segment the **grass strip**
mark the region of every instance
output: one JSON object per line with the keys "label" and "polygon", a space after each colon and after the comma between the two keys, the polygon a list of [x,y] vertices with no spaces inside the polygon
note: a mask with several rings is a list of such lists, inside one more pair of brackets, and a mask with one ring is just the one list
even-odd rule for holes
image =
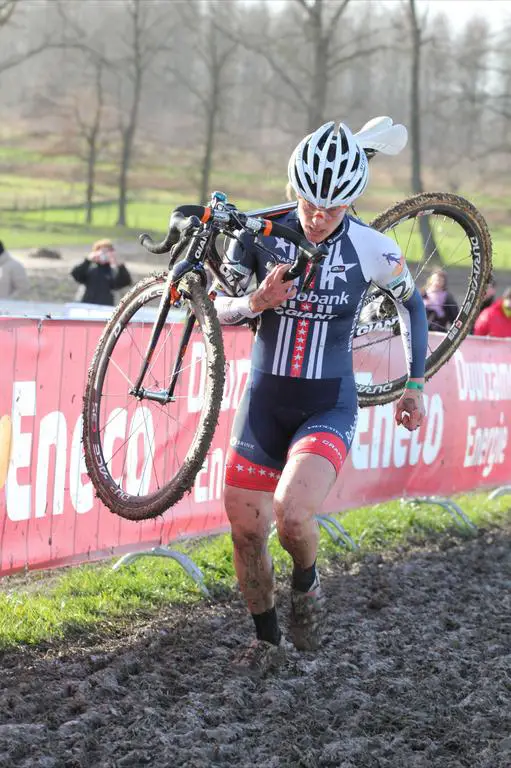
{"label": "grass strip", "polygon": [[[203,599],[198,587],[173,560],[160,558],[141,558],[134,563],[113,572],[112,561],[50,571],[42,571],[4,578],[0,595],[0,649],[7,649],[23,644],[36,644],[71,638],[76,635],[118,632],[127,622],[152,616],[163,606],[193,603]],[[361,549],[350,553],[336,545],[322,529],[318,562],[357,561],[369,553],[397,551],[405,545],[426,545],[442,534],[449,533],[459,538],[464,535],[454,524],[448,513],[437,506],[394,501],[389,503],[353,510],[337,518]],[[232,561],[232,544],[228,534],[179,544],[174,547],[190,555],[204,574],[206,585],[213,595],[229,596],[236,583]],[[485,528],[503,525],[511,520],[510,498],[502,497],[490,502],[485,492],[455,499],[470,520],[480,528]],[[278,578],[286,578],[290,571],[290,558],[280,546],[276,536],[271,536],[270,547]]]}

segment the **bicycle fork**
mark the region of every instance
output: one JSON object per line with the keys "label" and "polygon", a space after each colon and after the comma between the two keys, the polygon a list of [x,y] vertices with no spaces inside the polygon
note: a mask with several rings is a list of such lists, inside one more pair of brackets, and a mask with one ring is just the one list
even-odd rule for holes
{"label": "bicycle fork", "polygon": [[188,309],[169,386],[168,389],[152,390],[142,387],[142,382],[147,372],[159,338],[166,321],[171,305],[171,290],[173,286],[169,277],[161,299],[156,320],[153,327],[151,335],[137,380],[129,392],[140,400],[144,399],[151,400],[164,404],[175,401],[174,392],[187,348],[196,320],[195,315]]}

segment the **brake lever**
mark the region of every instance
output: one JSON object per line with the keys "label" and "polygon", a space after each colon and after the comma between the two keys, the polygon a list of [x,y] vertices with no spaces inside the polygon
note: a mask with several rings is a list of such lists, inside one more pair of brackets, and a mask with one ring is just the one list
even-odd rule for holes
{"label": "brake lever", "polygon": [[302,248],[298,248],[298,256],[295,264],[287,271],[283,277],[284,280],[293,280],[303,274],[308,264],[312,264],[312,268],[309,274],[315,274],[317,265],[323,260],[328,253],[328,248],[325,244],[321,243],[315,247],[315,251],[314,255]]}

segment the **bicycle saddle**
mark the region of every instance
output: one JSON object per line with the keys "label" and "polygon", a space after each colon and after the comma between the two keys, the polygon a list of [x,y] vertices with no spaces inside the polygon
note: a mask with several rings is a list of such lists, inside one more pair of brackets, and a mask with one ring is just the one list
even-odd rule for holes
{"label": "bicycle saddle", "polygon": [[377,152],[387,155],[396,155],[406,146],[408,138],[408,132],[405,126],[401,124],[394,124],[392,118],[385,116],[379,116],[368,121],[355,135],[365,150]]}

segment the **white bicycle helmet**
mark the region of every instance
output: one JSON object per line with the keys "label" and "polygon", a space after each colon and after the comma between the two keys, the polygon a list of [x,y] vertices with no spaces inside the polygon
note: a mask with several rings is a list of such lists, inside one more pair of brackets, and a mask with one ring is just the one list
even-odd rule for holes
{"label": "white bicycle helmet", "polygon": [[348,127],[341,122],[337,131],[335,123],[331,121],[323,125],[314,132],[304,138],[297,146],[291,156],[288,167],[288,178],[296,194],[304,198],[315,206],[328,208],[351,204],[364,190],[368,181],[368,161],[363,149]]}

